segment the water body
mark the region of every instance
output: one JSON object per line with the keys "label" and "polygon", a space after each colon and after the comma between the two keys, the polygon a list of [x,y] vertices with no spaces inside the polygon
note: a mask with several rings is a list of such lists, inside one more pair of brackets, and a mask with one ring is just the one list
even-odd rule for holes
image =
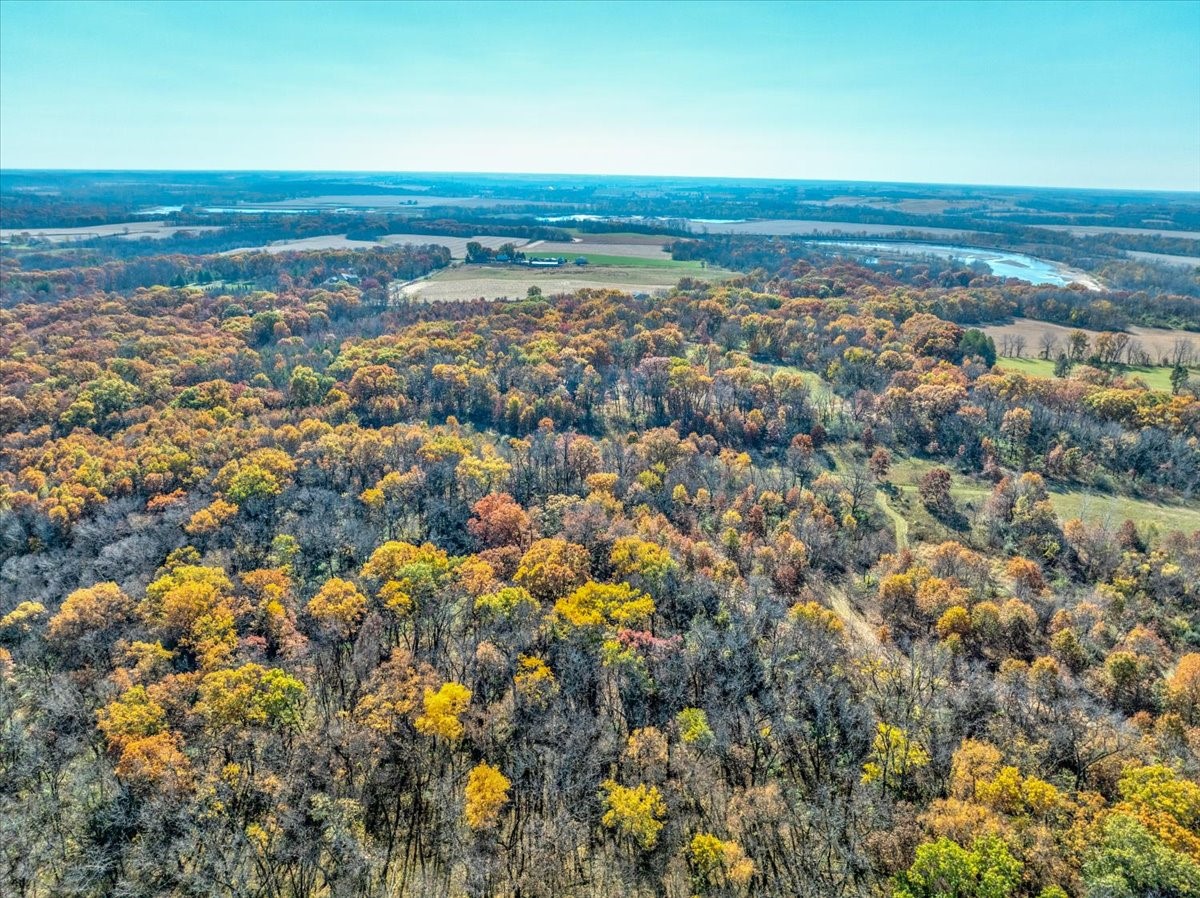
{"label": "water body", "polygon": [[1027,255],[1010,251],[948,244],[844,241],[820,241],[812,244],[827,247],[835,247],[850,255],[874,258],[884,255],[932,256],[960,261],[967,265],[982,263],[997,277],[1016,278],[1035,284],[1065,286],[1076,282],[1091,286],[1091,279],[1082,272],[1076,272],[1059,264]]}
{"label": "water body", "polygon": [[[340,209],[331,210],[316,208],[306,208],[302,209],[288,208],[283,209],[270,207],[205,207],[200,210],[206,213],[221,214],[231,213],[244,214],[261,214],[274,213],[297,214],[303,212],[314,212],[327,211],[346,212],[352,210]],[[179,205],[161,206],[139,211],[133,214],[140,216],[160,216],[182,211],[185,206]]]}
{"label": "water body", "polygon": [[337,212],[347,212],[352,210],[340,209],[298,208],[255,207],[207,207],[202,210],[207,213],[220,214],[294,214],[324,212],[328,211]]}
{"label": "water body", "polygon": [[610,220],[606,216],[591,214],[582,214],[577,214],[550,216],[542,216],[537,218],[538,221],[546,223],[579,222],[596,222]]}

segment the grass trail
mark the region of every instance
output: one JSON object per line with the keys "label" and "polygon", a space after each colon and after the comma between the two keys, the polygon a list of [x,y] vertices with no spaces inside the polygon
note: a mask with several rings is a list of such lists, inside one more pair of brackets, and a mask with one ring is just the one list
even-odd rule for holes
{"label": "grass trail", "polygon": [[880,489],[876,489],[876,501],[891,521],[894,527],[896,545],[899,550],[907,549],[909,545],[909,524],[906,518],[891,505],[888,494]]}

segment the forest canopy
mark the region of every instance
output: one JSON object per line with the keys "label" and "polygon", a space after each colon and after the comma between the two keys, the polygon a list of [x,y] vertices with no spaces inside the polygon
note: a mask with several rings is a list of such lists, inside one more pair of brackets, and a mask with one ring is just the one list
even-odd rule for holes
{"label": "forest canopy", "polygon": [[[677,242],[676,249],[741,271],[720,283],[686,279],[661,296],[592,289],[506,302],[413,303],[394,287],[452,264],[439,245],[291,253],[142,252],[57,268],[6,261],[0,319],[0,880],[11,895],[368,896],[890,896],[896,898],[1200,896],[1200,533],[1187,526],[1200,482],[1200,401],[1184,367],[1169,389],[1152,388],[1110,353],[1121,327],[1164,311],[1195,324],[1189,298],[1130,294],[1120,307],[1083,292],[931,272],[889,272],[776,243],[735,239]],[[1070,349],[1058,377],[997,368],[997,346],[977,325],[1017,314],[1093,325],[1111,336]],[[1089,515],[1079,497],[1107,497],[1128,515]]]}

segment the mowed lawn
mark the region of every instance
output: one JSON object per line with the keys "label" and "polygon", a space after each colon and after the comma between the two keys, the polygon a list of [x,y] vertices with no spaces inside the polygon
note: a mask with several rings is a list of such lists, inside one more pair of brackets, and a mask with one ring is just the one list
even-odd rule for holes
{"label": "mowed lawn", "polygon": [[[1071,489],[1047,482],[1051,503],[1060,521],[1079,518],[1089,523],[1107,522],[1115,528],[1128,519],[1140,525],[1154,525],[1162,532],[1178,532],[1191,533],[1200,529],[1200,502],[1161,502],[1125,495],[1101,493],[1084,489]],[[897,460],[887,478],[918,503],[917,486],[920,477],[937,465],[927,460],[909,457]],[[990,483],[961,475],[956,472],[952,474],[951,495],[960,506],[968,503],[977,510],[993,490]]]}
{"label": "mowed lawn", "polygon": [[[997,360],[997,367],[1003,370],[1015,371],[1030,376],[1050,378],[1054,376],[1055,361],[1039,359],[1002,357]],[[1136,377],[1143,380],[1152,390],[1171,391],[1170,377],[1172,369],[1167,367],[1126,366],[1122,365],[1119,369],[1121,376],[1128,378]]]}

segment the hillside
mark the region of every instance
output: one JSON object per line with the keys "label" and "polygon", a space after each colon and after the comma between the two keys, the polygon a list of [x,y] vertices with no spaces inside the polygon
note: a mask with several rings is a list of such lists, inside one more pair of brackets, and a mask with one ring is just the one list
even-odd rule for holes
{"label": "hillside", "polygon": [[[158,256],[85,269],[8,271],[0,334],[0,872],[20,895],[991,896],[1200,895],[1200,660],[1199,399],[1185,381],[1172,394],[1083,365],[1058,378],[987,366],[996,349],[983,333],[934,314],[954,305],[955,288],[904,285],[847,260],[795,267],[785,279],[685,280],[663,295],[637,297],[603,288],[503,302],[398,300],[392,287],[447,266],[449,250],[397,247],[233,256]],[[1128,852],[1162,890],[1136,891]]]}

